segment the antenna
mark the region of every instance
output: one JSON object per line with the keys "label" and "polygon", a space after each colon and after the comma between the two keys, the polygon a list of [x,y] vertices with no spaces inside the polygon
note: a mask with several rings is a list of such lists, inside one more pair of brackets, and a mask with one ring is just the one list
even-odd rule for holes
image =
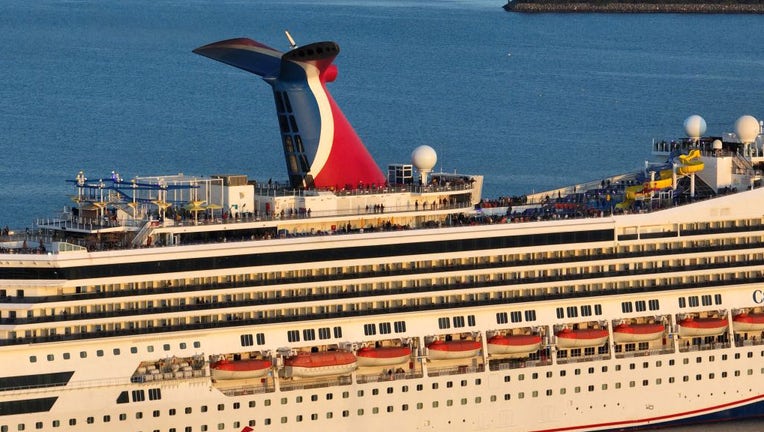
{"label": "antenna", "polygon": [[293,38],[287,29],[286,31],[285,29],[285,34],[290,44],[290,49],[293,49],[297,47],[297,45]]}

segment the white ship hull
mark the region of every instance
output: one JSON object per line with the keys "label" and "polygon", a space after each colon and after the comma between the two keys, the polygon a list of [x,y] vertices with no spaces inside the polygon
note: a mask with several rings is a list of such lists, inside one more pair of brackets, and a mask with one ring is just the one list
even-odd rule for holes
{"label": "white ship hull", "polygon": [[[457,423],[460,431],[492,430],[535,431],[569,428],[591,431],[724,417],[731,412],[758,414],[764,386],[761,376],[761,339],[740,340],[686,347],[680,336],[654,341],[647,351],[596,354],[579,363],[570,358],[529,359],[519,368],[498,362],[495,366],[478,354],[482,367],[453,370],[458,374],[439,372],[436,364],[419,357],[413,370],[389,380],[363,381],[349,370],[350,381],[329,380],[329,386],[322,386],[320,401],[308,405],[291,402],[298,396],[308,401],[316,391],[312,386],[290,387],[284,382],[277,391],[271,384],[258,383],[232,390],[215,386],[209,376],[136,383],[128,382],[140,362],[161,358],[241,352],[241,334],[252,330],[226,326],[213,329],[131,336],[6,346],[0,348],[7,376],[74,371],[66,385],[36,389],[14,388],[0,392],[0,402],[55,397],[55,401],[48,411],[0,417],[5,425],[25,424],[29,431],[38,421],[46,426],[75,419],[76,426],[67,426],[67,430],[88,430],[90,419],[102,427],[118,426],[120,430],[168,429],[182,425],[206,425],[210,429],[236,431],[253,421],[256,427],[268,424],[271,430],[292,430],[296,425],[308,431],[336,427],[335,420],[348,411],[342,427],[382,432],[393,419],[401,429],[448,430]],[[677,297],[712,295],[723,288],[723,303],[706,309],[736,309],[757,307],[751,300],[761,289],[754,283],[729,285],[680,292],[655,290],[646,295],[622,296],[603,295],[578,299],[565,298],[510,306],[500,304],[449,309],[448,314],[474,315],[476,324],[469,330],[484,334],[513,326],[496,324],[496,314],[515,307],[534,309],[537,317],[533,325],[549,329],[560,322],[554,315],[559,306],[600,304],[603,312],[596,318],[614,326],[624,318],[620,303],[645,299],[657,299],[661,309],[649,312],[678,320],[686,310],[677,307]],[[436,323],[443,310],[342,319],[342,343],[375,342],[361,331],[367,322],[406,320],[406,331],[395,336],[412,340],[443,333]],[[316,328],[337,325],[331,320],[300,323],[268,324],[258,328],[269,344],[257,348],[273,352],[288,344],[285,333],[296,326]],[[119,393],[160,389],[162,399],[116,404]],[[350,243],[385,242],[387,237],[402,243],[401,233],[373,234],[351,236],[343,239]],[[490,234],[541,229],[541,223],[490,226]],[[592,219],[576,221],[576,225],[612,225],[644,216],[627,216],[613,220]],[[176,253],[188,256],[207,254],[203,246],[178,247]],[[433,240],[468,231],[456,228],[428,233]],[[114,253],[98,253],[73,258],[92,261]],[[392,387],[392,397],[371,396],[375,388],[385,393]],[[243,252],[260,244],[227,246]],[[542,406],[555,406],[554,415],[545,415]],[[595,373],[575,374],[577,368],[586,371],[593,366]],[[459,391],[443,391],[451,382]],[[450,403],[466,409],[445,409]],[[121,253],[123,261],[135,252]],[[289,402],[284,405],[277,402],[284,396]],[[686,215],[698,213],[688,206]],[[676,220],[678,211],[666,216]],[[422,391],[410,391],[421,383]],[[479,231],[489,232],[489,227],[478,227]],[[216,414],[222,404],[225,413]],[[317,239],[304,239],[305,245]],[[335,395],[327,401],[325,394]]]}

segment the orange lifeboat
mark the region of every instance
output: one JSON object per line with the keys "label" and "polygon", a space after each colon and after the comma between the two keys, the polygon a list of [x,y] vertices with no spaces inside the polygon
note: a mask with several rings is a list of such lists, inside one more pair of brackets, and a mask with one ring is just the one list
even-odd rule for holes
{"label": "orange lifeboat", "polygon": [[722,334],[726,331],[728,323],[725,318],[697,318],[689,317],[679,321],[679,335],[682,337],[717,336]]}
{"label": "orange lifeboat", "polygon": [[411,353],[411,348],[403,346],[391,346],[387,347],[363,347],[356,352],[358,366],[387,366],[401,364],[409,360]]}
{"label": "orange lifeboat", "polygon": [[638,342],[642,342],[655,340],[661,338],[665,330],[664,324],[627,324],[623,323],[616,326],[613,330],[614,343]]}
{"label": "orange lifeboat", "polygon": [[240,379],[259,378],[265,376],[271,368],[271,360],[255,359],[237,360],[233,361],[224,359],[215,362],[210,365],[211,377],[216,380],[229,380]]}
{"label": "orange lifeboat", "polygon": [[764,331],[764,313],[746,313],[744,312],[733,317],[733,324],[735,332]]}
{"label": "orange lifeboat", "polygon": [[608,336],[608,329],[574,329],[564,328],[556,333],[557,339],[557,346],[560,348],[573,348],[596,347],[601,346],[606,343]]}
{"label": "orange lifeboat", "polygon": [[487,344],[487,349],[489,354],[525,354],[537,351],[541,346],[541,336],[537,335],[502,335],[498,334],[488,339]]}
{"label": "orange lifeboat", "polygon": [[323,351],[321,352],[301,352],[296,355],[285,358],[284,361],[286,376],[299,377],[314,377],[349,373],[357,368],[357,359],[353,353],[345,351]]}
{"label": "orange lifeboat", "polygon": [[481,341],[469,340],[457,340],[447,341],[437,340],[427,345],[429,351],[428,358],[432,360],[457,359],[468,358],[476,356],[482,347]]}

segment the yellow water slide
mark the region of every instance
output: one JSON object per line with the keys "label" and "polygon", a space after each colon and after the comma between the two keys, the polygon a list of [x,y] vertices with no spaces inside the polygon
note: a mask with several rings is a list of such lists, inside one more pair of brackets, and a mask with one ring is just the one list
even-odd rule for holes
{"label": "yellow water slide", "polygon": [[677,170],[679,175],[686,175],[694,173],[700,171],[704,169],[704,163],[700,159],[700,151],[697,149],[695,149],[690,151],[688,155],[680,155],[679,158],[680,164]]}
{"label": "yellow water slide", "polygon": [[639,185],[629,186],[625,189],[625,200],[630,202],[638,198],[643,198],[644,194],[643,190],[644,186],[640,184]]}
{"label": "yellow water slide", "polygon": [[[668,188],[673,186],[673,173],[672,169],[666,169],[659,172],[656,180],[644,182],[644,184],[627,187],[625,191],[625,199],[624,203],[631,203],[633,200],[646,197],[650,195],[652,191]],[[692,174],[704,169],[704,164],[700,159],[700,151],[696,149],[690,151],[688,155],[678,155],[679,163],[677,167],[677,173],[679,176]]]}
{"label": "yellow water slide", "polygon": [[660,171],[658,180],[649,181],[644,183],[644,191],[653,190],[658,190],[668,188],[673,186],[673,173],[671,169]]}
{"label": "yellow water slide", "polygon": [[[700,159],[700,151],[697,149],[693,149],[686,155],[679,155],[678,157],[679,163],[677,167],[677,175],[681,176],[693,174],[704,169],[704,164]],[[661,170],[659,174],[659,178],[653,181],[649,181],[644,184],[644,190],[658,190],[674,186],[673,185],[673,174],[672,169]]]}

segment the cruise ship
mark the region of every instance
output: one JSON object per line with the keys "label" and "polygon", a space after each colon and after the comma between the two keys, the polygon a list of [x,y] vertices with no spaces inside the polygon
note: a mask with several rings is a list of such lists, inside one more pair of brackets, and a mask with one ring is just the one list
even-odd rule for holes
{"label": "cruise ship", "polygon": [[126,431],[147,432],[268,431],[438,431],[584,431],[631,430],[761,416],[764,412],[764,193],[761,182],[764,156],[760,122],[750,114],[739,117],[732,132],[709,137],[704,118],[691,114],[684,123],[685,138],[652,142],[651,160],[632,172],[515,198],[483,199],[481,175],[434,172],[438,154],[429,146],[415,147],[409,160],[379,168],[326,88],[337,77],[338,44],[327,41],[298,46],[290,38],[285,52],[242,37],[198,47],[196,53],[262,77],[272,87],[288,177],[278,182],[229,173],[205,176],[165,175],[124,179],[116,172],[94,179],[81,172],[73,176],[65,210],[22,233],[4,229],[0,241],[0,431]]}

